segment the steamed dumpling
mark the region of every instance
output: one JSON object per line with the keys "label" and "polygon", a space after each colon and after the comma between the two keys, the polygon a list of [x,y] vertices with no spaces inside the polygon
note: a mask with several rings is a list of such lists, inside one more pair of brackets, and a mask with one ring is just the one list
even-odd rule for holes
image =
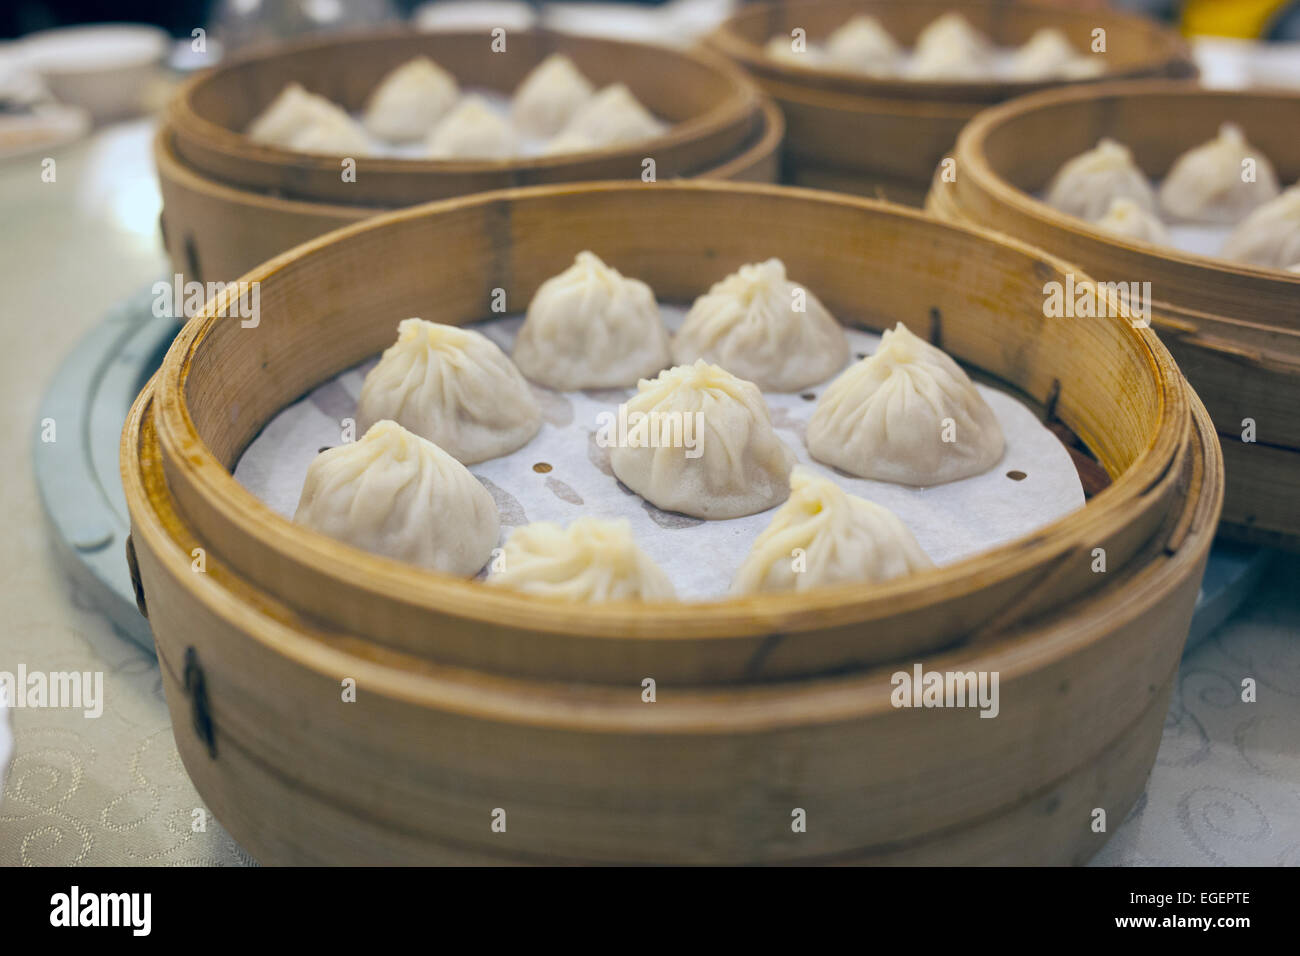
{"label": "steamed dumpling", "polygon": [[666,601],[675,599],[675,591],[668,577],[637,545],[627,520],[607,520],[586,517],[575,520],[567,529],[551,522],[536,522],[513,529],[506,542],[500,560],[501,568],[491,573],[486,583],[527,593],[585,603],[625,600]]}
{"label": "steamed dumpling", "polygon": [[1157,244],[1170,244],[1170,237],[1165,226],[1153,213],[1126,197],[1118,197],[1113,200],[1105,215],[1098,219],[1095,224],[1098,228],[1114,234]]}
{"label": "steamed dumpling", "polygon": [[585,134],[578,131],[566,130],[546,142],[539,155],[548,156],[577,152],[582,152],[599,149],[601,146]]}
{"label": "steamed dumpling", "polygon": [[528,306],[525,321],[515,341],[513,359],[522,372],[532,380],[561,391],[595,388],[632,387],[639,379],[651,377],[672,363],[668,337],[652,290],[642,281],[625,277],[587,250],[578,254],[572,266],[542,284]]}
{"label": "steamed dumpling", "polygon": [[766,406],[758,387],[702,360],[670,369],[651,380],[640,381],[638,394],[619,407],[619,417],[628,423],[627,440],[613,443],[609,457],[613,473],[629,488],[659,508],[707,519],[733,518],[762,511],[783,501],[789,494],[788,478],[795,457],[776,435]]}
{"label": "steamed dumpling", "polygon": [[1291,263],[1300,262],[1300,183],[1288,189],[1275,199],[1253,211],[1236,228],[1227,240],[1222,250],[1222,256],[1235,261],[1268,268],[1288,269]]}
{"label": "steamed dumpling", "polygon": [[364,124],[373,135],[394,142],[410,142],[424,139],[444,115],[452,108],[459,96],[459,89],[455,78],[427,57],[421,56],[410,60],[389,72],[371,94],[365,109]]}
{"label": "steamed dumpling", "polygon": [[1145,211],[1154,213],[1156,206],[1155,193],[1145,175],[1137,166],[1129,149],[1114,140],[1102,138],[1096,147],[1066,162],[1056,174],[1048,187],[1046,202],[1063,212],[1094,222],[1107,213],[1116,198],[1128,198]]}
{"label": "steamed dumpling", "polygon": [[[1169,215],[1179,220],[1213,223],[1230,223],[1238,221],[1252,210],[1274,199],[1280,193],[1276,174],[1270,161],[1247,142],[1240,128],[1231,123],[1224,123],[1220,128],[1218,137],[1186,152],[1174,163],[1161,186],[1159,197],[1162,209]],[[1253,181],[1246,181],[1247,160],[1253,160],[1254,174]]]}
{"label": "steamed dumpling", "polygon": [[321,117],[295,134],[288,144],[289,148],[300,152],[324,154],[336,156],[365,156],[372,152],[371,144],[362,127],[348,116],[340,113],[340,115]]}
{"label": "steamed dumpling", "polygon": [[838,485],[803,466],[796,466],[790,475],[791,497],[775,512],[769,525],[758,536],[733,580],[731,591],[736,595],[764,592],[803,591],[832,585],[877,583],[935,567],[909,530],[894,513],[868,500],[848,494]]}
{"label": "steamed dumpling", "polygon": [[918,36],[908,74],[917,79],[931,81],[959,81],[985,79],[991,75],[991,44],[985,36],[973,28],[965,18],[956,12],[949,12],[935,19]]}
{"label": "steamed dumpling", "polygon": [[814,459],[860,477],[915,486],[931,486],[976,475],[990,469],[1002,456],[1005,441],[998,421],[965,372],[947,354],[914,335],[900,323],[892,330],[886,330],[876,352],[847,369],[822,395],[807,428],[807,446]]}
{"label": "steamed dumpling", "polygon": [[680,366],[702,359],[715,363],[764,390],[790,392],[824,381],[843,368],[849,357],[848,343],[840,325],[812,293],[787,278],[783,261],[773,258],[761,263],[746,265],[722,280],[695,301],[673,342],[673,360]]}
{"label": "steamed dumpling", "polygon": [[309,92],[297,83],[290,83],[281,92],[248,126],[246,134],[256,142],[307,152],[331,153],[338,155],[366,155],[370,150],[370,145],[363,129],[340,107],[323,97]]}
{"label": "steamed dumpling", "polygon": [[364,550],[450,574],[468,576],[476,574],[487,561],[499,537],[499,516],[491,495],[467,469],[437,445],[407,431],[392,421],[377,421],[359,440],[321,452],[309,467],[294,521]]}
{"label": "steamed dumpling", "polygon": [[507,121],[491,109],[482,97],[469,94],[439,123],[428,139],[429,157],[444,159],[452,158],[469,159],[505,159],[514,155],[516,148],[515,134]]}
{"label": "steamed dumpling", "polygon": [[829,64],[873,76],[881,77],[891,75],[897,71],[900,49],[893,37],[884,29],[876,18],[861,14],[854,17],[829,36],[825,47],[826,59]]}
{"label": "steamed dumpling", "polygon": [[505,455],[523,446],[541,429],[541,411],[521,373],[495,344],[477,331],[411,318],[399,323],[399,336],[364,380],[357,411],[357,427],[363,429],[386,418],[433,442],[462,463],[470,464]]}
{"label": "steamed dumpling", "polygon": [[1101,72],[1101,65],[1079,54],[1062,31],[1055,28],[1043,28],[1038,31],[1012,55],[1008,69],[1009,78],[1027,82],[1057,79],[1080,78],[1090,70]]}
{"label": "steamed dumpling", "polygon": [[602,89],[576,111],[562,132],[567,135],[583,137],[586,141],[604,147],[644,140],[660,135],[665,127],[641,104],[624,84],[616,83]]}
{"label": "steamed dumpling", "polygon": [[517,128],[527,134],[536,137],[550,137],[560,132],[578,109],[592,97],[594,88],[569,57],[556,53],[547,57],[527,75],[516,90],[512,104],[512,118]]}

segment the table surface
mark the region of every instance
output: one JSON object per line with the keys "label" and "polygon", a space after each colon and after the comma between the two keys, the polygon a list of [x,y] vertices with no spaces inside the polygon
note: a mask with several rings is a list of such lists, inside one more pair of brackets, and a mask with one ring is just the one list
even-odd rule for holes
{"label": "table surface", "polygon": [[[0,379],[6,413],[0,423],[8,466],[0,474],[9,527],[0,555],[1,671],[103,671],[105,706],[97,719],[72,710],[34,709],[13,711],[17,750],[0,806],[0,865],[81,864],[249,864],[253,860],[209,817],[205,831],[193,826],[201,802],[179,761],[154,659],[112,628],[75,589],[58,564],[50,544],[33,476],[31,441],[46,384],[65,355],[110,306],[170,272],[157,235],[158,192],[147,150],[151,125],[144,121],[103,130],[88,140],[55,152],[55,182],[42,182],[42,155],[0,163],[0,286],[7,291],[0,306]],[[1280,558],[1262,585],[1233,617],[1183,662],[1155,767],[1143,798],[1094,862],[1098,864],[1300,864],[1300,588],[1300,558]],[[1242,703],[1240,685],[1248,676],[1257,682],[1257,703]]]}

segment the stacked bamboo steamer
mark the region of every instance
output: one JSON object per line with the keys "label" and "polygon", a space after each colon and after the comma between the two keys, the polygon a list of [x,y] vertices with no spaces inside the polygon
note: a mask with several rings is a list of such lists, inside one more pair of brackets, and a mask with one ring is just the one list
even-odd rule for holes
{"label": "stacked bamboo steamer", "polygon": [[746,5],[709,38],[709,44],[747,69],[784,112],[788,126],[783,160],[785,180],[801,185],[876,196],[921,206],[935,165],[950,150],[963,126],[985,107],[1058,82],[931,82],[871,77],[849,71],[803,65],[770,56],[763,48],[771,37],[788,37],[793,29],[803,29],[809,44],[819,43],[858,13],[873,16],[902,45],[911,46],[922,29],[940,15],[956,10],[1000,47],[1019,46],[1041,28],[1059,28],[1080,52],[1092,49],[1095,30],[1105,31],[1107,77],[1186,77],[1196,74],[1188,48],[1176,33],[1146,19],[1108,10],[1076,10],[1008,0],[851,0],[797,0]]}
{"label": "stacked bamboo steamer", "polygon": [[[1137,799],[1152,764],[1222,496],[1222,468],[1213,428],[1154,333],[1119,320],[1071,323],[1044,317],[1042,284],[1074,269],[1012,239],[869,200],[768,186],[681,182],[545,186],[466,197],[384,215],[299,247],[243,277],[260,283],[261,320],[254,329],[222,317],[222,295],[186,325],[133,409],[123,434],[122,459],[138,602],[152,625],[179,752],[204,801],[243,846],[267,863],[719,862],[1068,863],[1091,857]],[[883,584],[681,605],[567,604],[443,576],[353,549],[281,518],[239,486],[230,469],[269,418],[302,394],[389,344],[394,318],[416,313],[457,325],[484,317],[495,289],[524,302],[581,247],[651,284],[661,301],[687,302],[722,274],[752,259],[779,255],[843,322],[878,329],[900,321],[1036,406],[1103,468],[1108,482],[1084,507],[1029,536],[952,565]],[[895,709],[891,674],[914,668],[998,673],[1001,712],[991,720],[970,709]]]}
{"label": "stacked bamboo steamer", "polygon": [[963,131],[954,154],[956,176],[951,182],[936,174],[926,208],[944,219],[981,223],[1050,250],[1104,281],[1151,282],[1152,324],[1207,407],[1222,440],[1228,476],[1223,528],[1228,535],[1258,544],[1300,548],[1300,302],[1300,274],[1250,266],[1115,236],[1056,210],[1035,198],[1062,163],[1108,137],[1130,146],[1138,164],[1153,180],[1163,175],[1181,153],[1214,137],[1223,121],[1235,123],[1274,165],[1284,186],[1300,179],[1300,152],[1294,132],[1300,122],[1300,95],[1283,92],[1206,90],[1191,84],[1150,81],[1044,92],[984,112]]}
{"label": "stacked bamboo steamer", "polygon": [[[764,182],[776,181],[784,123],[779,111],[741,71],[714,53],[536,31],[510,32],[503,51],[491,32],[418,33],[404,30],[301,41],[227,63],[187,81],[170,104],[154,145],[164,203],[162,222],[165,245],[175,267],[196,281],[228,281],[293,245],[375,214],[430,200],[526,184],[645,177],[647,157],[653,159],[655,178],[701,177]],[[569,154],[498,161],[461,161],[376,157],[355,157],[355,175],[343,178],[340,157],[302,153],[256,143],[241,132],[289,82],[296,82],[356,113],[386,72],[416,56],[428,56],[452,73],[464,89],[511,93],[534,66],[556,51],[568,55],[596,86],[623,81],[650,111],[673,124],[662,136],[630,146]]]}

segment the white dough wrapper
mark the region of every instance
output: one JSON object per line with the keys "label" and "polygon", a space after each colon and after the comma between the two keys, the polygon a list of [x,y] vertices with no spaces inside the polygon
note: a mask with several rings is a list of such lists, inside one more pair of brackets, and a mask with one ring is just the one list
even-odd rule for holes
{"label": "white dough wrapper", "polygon": [[701,359],[692,365],[677,366],[638,384],[638,394],[619,407],[618,422],[626,422],[626,432],[610,442],[609,461],[614,474],[623,484],[660,509],[706,519],[734,518],[763,511],[785,500],[789,493],[789,474],[796,457],[775,433],[767,407],[757,386]]}
{"label": "white dough wrapper", "polygon": [[340,541],[377,554],[454,575],[473,576],[485,565],[499,537],[499,515],[491,495],[467,469],[435,444],[409,432],[393,421],[380,421],[358,440],[329,449],[317,455],[309,467],[294,520]]}
{"label": "white dough wrapper", "polygon": [[856,476],[914,486],[933,486],[986,472],[1001,459],[1005,440],[994,413],[956,362],[944,352],[919,338],[900,323],[884,333],[879,349],[841,374],[822,394],[807,429],[807,446],[813,458]]}
{"label": "white dough wrapper", "polygon": [[541,412],[526,380],[497,345],[477,331],[411,318],[399,323],[399,337],[365,378],[357,409],[357,427],[363,430],[387,418],[435,444],[466,465],[505,455],[525,445],[541,428]]}

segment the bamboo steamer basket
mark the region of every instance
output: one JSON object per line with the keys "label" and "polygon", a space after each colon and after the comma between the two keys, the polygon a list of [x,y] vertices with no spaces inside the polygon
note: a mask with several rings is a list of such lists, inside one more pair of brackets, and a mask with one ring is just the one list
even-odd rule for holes
{"label": "bamboo steamer basket", "polygon": [[[195,77],[182,86],[165,112],[177,158],[194,171],[217,182],[289,198],[334,205],[390,208],[480,191],[539,183],[641,177],[644,158],[654,158],[657,178],[691,175],[731,158],[751,140],[760,121],[760,95],[754,83],[723,58],[704,50],[681,51],[658,46],[537,31],[510,32],[504,52],[492,53],[493,36],[487,31],[422,33],[400,30],[303,41],[232,61]],[[621,81],[655,114],[674,124],[663,135],[627,146],[561,155],[503,160],[443,160],[356,156],[356,181],[342,182],[339,157],[301,153],[254,142],[241,132],[289,82],[295,81],[356,113],[387,71],[416,56],[426,55],[450,71],[465,89],[488,88],[508,95],[547,54],[566,53],[597,87]]]}
{"label": "bamboo steamer basket", "polygon": [[[169,488],[198,534],[278,598],[393,648],[465,666],[540,678],[622,682],[650,674],[691,684],[803,677],[944,646],[966,632],[1072,600],[1100,583],[1090,569],[1094,548],[1105,548],[1111,569],[1126,566],[1177,503],[1177,461],[1188,443],[1187,398],[1177,369],[1151,333],[1122,323],[1073,323],[1043,318],[1041,283],[1069,268],[1028,248],[934,223],[926,217],[824,194],[681,183],[586,185],[452,203],[440,215],[418,210],[379,218],[311,243],[243,277],[259,283],[262,314],[273,317],[252,330],[208,318],[183,328],[161,369],[159,430]],[[778,256],[843,320],[878,329],[902,319],[950,352],[1044,405],[1092,451],[1113,482],[1087,506],[1038,535],[994,549],[983,558],[861,592],[855,588],[660,609],[613,604],[543,615],[534,599],[483,588],[343,547],[276,516],[234,482],[228,470],[270,417],[317,384],[388,346],[398,318],[418,314],[455,324],[480,319],[497,288],[519,306],[584,248],[597,249],[615,268],[648,281],[662,301],[687,302],[721,276],[757,256]],[[988,273],[1003,284],[991,292]]]}
{"label": "bamboo steamer basket", "polygon": [[[1292,93],[1210,91],[1188,84],[1147,81],[1043,92],[984,112],[963,131],[954,154],[958,166],[954,183],[935,176],[927,207],[942,218],[983,224],[1048,249],[1104,281],[1151,281],[1153,325],[1206,405],[1223,441],[1228,477],[1223,529],[1229,536],[1267,545],[1300,548],[1300,308],[1300,275],[1254,267],[1111,236],[1034,198],[1062,163],[1108,136],[1130,146],[1140,167],[1151,177],[1161,177],[1182,152],[1214,136],[1221,121],[1234,121],[1274,164],[1283,185],[1300,180],[1300,153],[1293,132],[1300,122],[1300,95]],[[1256,422],[1256,443],[1243,442],[1244,419]]]}
{"label": "bamboo steamer basket", "polygon": [[[126,422],[122,458],[138,601],[152,626],[180,753],[205,802],[241,844],[267,863],[720,862],[1082,862],[1106,839],[1091,829],[1093,807],[1105,808],[1113,828],[1137,799],[1152,763],[1222,496],[1222,467],[1212,427],[1153,334],[1118,320],[1068,324],[1041,319],[1041,282],[1069,267],[1018,242],[867,200],[765,186],[681,183],[556,186],[482,195],[392,213],[312,241],[248,274],[261,284],[262,321],[254,330],[215,318],[221,299],[188,323]],[[1090,448],[1113,481],[1078,512],[1002,549],[864,593],[853,587],[688,606],[621,604],[576,608],[404,567],[296,528],[241,491],[227,469],[268,418],[307,389],[388,344],[393,318],[413,312],[455,323],[479,317],[494,287],[520,302],[581,247],[597,248],[619,269],[645,278],[664,301],[685,300],[754,255],[780,255],[842,319],[878,328],[899,320],[1049,409]],[[928,670],[988,670],[1000,674],[1002,714],[990,721],[964,710],[895,710],[889,676],[922,661]],[[1107,573],[1092,573],[1093,548],[1107,548]],[[642,702],[644,677],[658,681],[658,703]],[[794,809],[809,813],[807,833],[791,832]],[[340,701],[341,681],[356,680],[356,703]],[[509,820],[505,834],[490,827],[497,810]],[[415,253],[446,248],[445,260]]]}
{"label": "bamboo steamer basket", "polygon": [[1107,10],[1071,10],[1026,2],[926,0],[836,0],[832,2],[795,2],[747,4],[709,38],[709,44],[748,70],[782,109],[788,124],[784,163],[787,180],[797,184],[877,196],[921,206],[934,168],[952,146],[961,128],[986,106],[1056,83],[982,82],[978,83],[922,82],[871,78],[851,72],[785,63],[768,56],[762,47],[770,38],[803,27],[811,44],[820,42],[856,14],[871,14],[903,45],[911,47],[923,27],[942,14],[955,9],[1000,46],[1020,45],[1042,27],[1061,29],[1080,50],[1088,50],[1094,28],[1106,29],[1108,77],[1195,76],[1189,49],[1176,33],[1144,18]]}
{"label": "bamboo steamer basket", "polygon": [[[297,200],[222,183],[191,169],[176,155],[173,132],[165,124],[154,138],[154,153],[164,204],[161,220],[164,244],[175,268],[198,281],[230,281],[287,249],[326,232],[390,210],[389,206],[364,207]],[[697,178],[773,183],[779,179],[780,145],[784,135],[784,118],[769,98],[760,97],[754,132],[737,153],[690,173]]]}

